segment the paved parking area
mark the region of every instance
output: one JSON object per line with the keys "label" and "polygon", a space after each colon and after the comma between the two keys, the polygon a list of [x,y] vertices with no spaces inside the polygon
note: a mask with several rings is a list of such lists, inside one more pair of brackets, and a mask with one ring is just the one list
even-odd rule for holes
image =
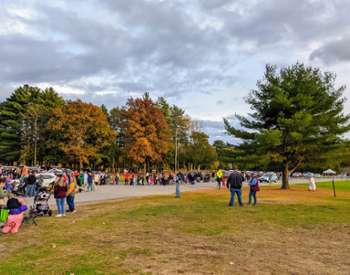
{"label": "paved parking area", "polygon": [[[175,194],[175,185],[168,185],[164,186],[154,185],[144,185],[146,186],[139,185],[135,186],[115,185],[106,185],[102,186],[97,186],[96,190],[92,192],[82,192],[76,194],[75,202],[78,204],[83,203],[87,203],[110,200],[131,198],[134,197],[139,197],[157,195],[168,195]],[[181,185],[181,192],[189,192],[202,189],[207,189],[216,188],[216,182],[211,182],[209,183],[196,183],[195,185],[185,184]],[[26,200],[28,205],[32,205],[33,198],[27,198]],[[50,202],[51,205],[56,204],[52,195]]]}

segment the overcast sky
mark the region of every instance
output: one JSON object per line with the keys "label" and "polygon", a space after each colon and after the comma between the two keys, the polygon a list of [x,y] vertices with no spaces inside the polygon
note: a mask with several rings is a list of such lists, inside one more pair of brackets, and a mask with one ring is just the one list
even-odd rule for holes
{"label": "overcast sky", "polygon": [[[236,113],[245,114],[250,110],[243,100],[262,76],[266,62],[282,66],[290,65],[298,61],[338,74],[338,84],[344,84],[350,87],[350,0],[186,0],[86,0],[82,1],[72,0],[38,1],[22,0],[0,0],[0,100],[6,98],[15,87],[26,83],[43,87],[52,86],[66,98],[78,98],[110,107],[124,105],[128,97],[141,95],[148,90],[154,99],[163,95],[168,101],[185,109],[192,118],[204,120],[202,126],[211,136],[211,140],[222,137],[222,118]],[[350,90],[346,89],[346,96],[350,99]]]}

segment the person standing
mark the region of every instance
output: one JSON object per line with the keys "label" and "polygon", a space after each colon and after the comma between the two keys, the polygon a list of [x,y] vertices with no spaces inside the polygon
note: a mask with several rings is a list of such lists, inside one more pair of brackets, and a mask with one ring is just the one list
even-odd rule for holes
{"label": "person standing", "polygon": [[178,176],[176,175],[175,175],[173,180],[175,181],[176,189],[176,198],[180,198],[181,197],[180,190],[180,180]]}
{"label": "person standing", "polygon": [[87,175],[87,182],[88,188],[88,192],[92,192],[93,190],[93,177],[91,172],[90,171]]}
{"label": "person standing", "polygon": [[67,193],[66,195],[69,212],[74,213],[76,212],[75,207],[75,192],[77,184],[76,181],[76,177],[75,179],[73,172],[70,176],[70,179],[69,184],[67,187]]}
{"label": "person standing", "polygon": [[234,170],[229,176],[227,180],[227,187],[230,191],[230,198],[229,205],[230,207],[234,206],[234,197],[236,193],[238,201],[238,202],[240,206],[243,206],[242,201],[242,194],[241,190],[244,179],[242,175],[238,170]]}
{"label": "person standing", "polygon": [[257,202],[256,196],[256,192],[260,190],[259,185],[259,181],[256,175],[257,174],[254,174],[249,181],[249,188],[250,186],[249,195],[249,199],[248,204],[250,205],[253,197],[254,201],[253,205],[255,206]]}
{"label": "person standing", "polygon": [[26,196],[29,197],[33,197],[35,195],[36,191],[36,178],[35,173],[33,170],[32,173],[28,176],[27,180],[26,191]]}
{"label": "person standing", "polygon": [[309,191],[316,191],[316,184],[315,179],[312,175],[309,180],[309,185],[308,187]]}
{"label": "person standing", "polygon": [[219,191],[221,188],[223,175],[223,171],[220,169],[219,169],[216,174],[216,178],[218,185],[218,186]]}
{"label": "person standing", "polygon": [[57,213],[56,217],[60,217],[65,216],[65,207],[64,209],[66,195],[67,193],[67,186],[65,182],[62,174],[58,174],[58,179],[55,184],[54,189],[54,197],[56,200],[57,209],[58,215]]}
{"label": "person standing", "polygon": [[21,171],[21,177],[24,178],[28,177],[29,175],[29,168],[25,165],[24,165]]}
{"label": "person standing", "polygon": [[120,176],[118,172],[115,177],[115,181],[114,179],[115,185],[119,185],[119,182]]}

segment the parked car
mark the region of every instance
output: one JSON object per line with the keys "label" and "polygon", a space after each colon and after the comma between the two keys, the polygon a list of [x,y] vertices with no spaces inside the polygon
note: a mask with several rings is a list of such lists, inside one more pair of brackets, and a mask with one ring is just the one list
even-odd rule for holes
{"label": "parked car", "polygon": [[302,175],[304,175],[304,177],[309,178],[314,177],[314,173],[310,172],[306,172]]}
{"label": "parked car", "polygon": [[264,174],[259,178],[259,181],[263,183],[264,182],[268,183],[277,182],[278,180],[278,175],[277,177],[276,173],[272,172],[268,172]]}
{"label": "parked car", "polygon": [[295,172],[290,176],[295,177],[303,177],[303,173],[299,172]]}
{"label": "parked car", "polygon": [[54,173],[50,173],[46,172],[48,173],[44,173],[37,175],[37,179],[39,183],[42,187],[50,187],[48,186],[53,185],[56,179],[56,175]]}

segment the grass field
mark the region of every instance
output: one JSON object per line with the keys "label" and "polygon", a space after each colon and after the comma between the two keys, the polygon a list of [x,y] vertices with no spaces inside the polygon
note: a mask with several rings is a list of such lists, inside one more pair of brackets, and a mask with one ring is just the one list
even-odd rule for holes
{"label": "grass field", "polygon": [[[291,190],[283,191],[273,187],[263,187],[259,195],[259,205],[229,208],[227,206],[229,195],[225,190],[199,191],[195,193],[186,193],[180,200],[167,196],[149,197],[89,205],[79,208],[79,212],[61,219],[53,218],[41,218],[37,227],[25,224],[19,233],[15,235],[1,236],[0,252],[2,256],[0,262],[0,274],[160,274],[256,274],[350,274],[350,183],[336,183],[337,191],[337,198],[332,197],[331,184],[321,183],[317,192],[308,192],[305,185],[294,186]],[[244,189],[245,201],[248,192]]]}

